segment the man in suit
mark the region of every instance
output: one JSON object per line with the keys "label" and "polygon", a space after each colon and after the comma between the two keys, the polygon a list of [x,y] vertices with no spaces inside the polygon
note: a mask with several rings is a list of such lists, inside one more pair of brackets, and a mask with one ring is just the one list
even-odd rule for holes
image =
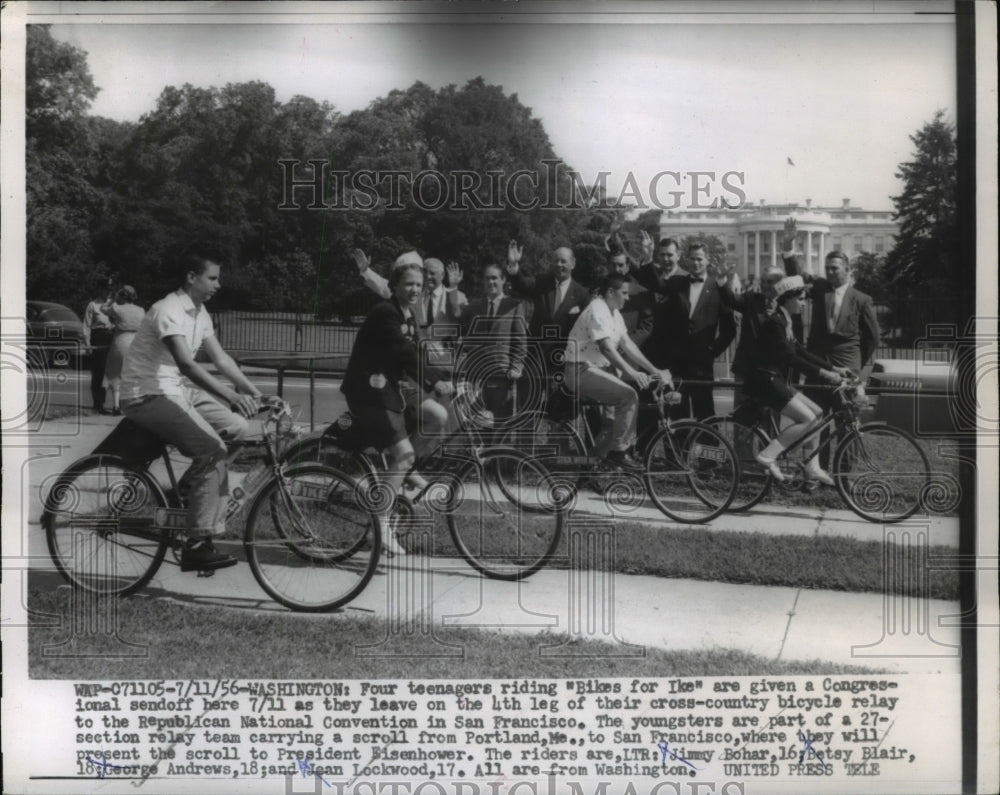
{"label": "man in suit", "polygon": [[[863,380],[870,374],[872,358],[880,340],[880,331],[872,299],[868,295],[850,285],[849,259],[844,253],[835,250],[828,253],[824,263],[825,277],[812,277],[810,286],[811,316],[807,351],[827,360],[832,366],[847,368]],[[831,406],[832,392],[817,379],[807,377],[807,395],[825,410]],[[798,263],[793,251],[789,254],[783,251],[786,267],[791,272],[798,272]],[[828,462],[830,447],[823,444],[820,454],[821,464],[825,467]]]}
{"label": "man in suit", "polygon": [[[529,330],[532,337],[539,339],[556,339],[564,343],[580,313],[590,301],[590,291],[571,278],[575,265],[575,258],[571,249],[565,246],[555,250],[555,260],[548,273],[537,276],[527,276],[520,271],[521,249],[515,241],[511,241],[508,249],[507,274],[511,287],[520,294],[534,301]],[[543,330],[548,327],[557,327],[557,337],[547,336]]]}
{"label": "man in suit", "polygon": [[625,322],[629,337],[637,346],[641,346],[649,336],[653,327],[656,295],[631,277],[627,254],[624,250],[612,249],[610,260],[613,272],[628,278],[629,297],[620,312]]}
{"label": "man in suit", "polygon": [[666,289],[666,282],[674,276],[683,275],[680,266],[679,246],[676,240],[669,238],[661,239],[656,249],[656,255],[654,260],[652,248],[652,238],[644,231],[642,235],[643,253],[643,262],[633,274],[640,285],[657,295],[661,301]]}
{"label": "man in suit", "polygon": [[[497,420],[509,419],[515,410],[514,401],[517,380],[522,377],[527,349],[527,327],[521,302],[504,294],[505,279],[504,272],[498,265],[488,265],[484,272],[485,296],[462,304],[462,296],[456,290],[447,295],[452,306],[451,312],[458,317],[460,329],[459,360],[456,372],[456,380],[467,380],[480,385],[484,404]],[[460,273],[449,269],[449,277],[454,285],[462,278]]]}
{"label": "man in suit", "polygon": [[670,369],[676,379],[682,379],[682,401],[673,411],[678,416],[687,416],[691,411],[698,420],[715,414],[712,383],[689,383],[693,381],[710,382],[714,380],[714,359],[727,349],[735,336],[736,328],[732,311],[724,304],[721,290],[716,279],[708,276],[708,252],[703,244],[693,244],[688,251],[688,274],[671,276],[665,283],[663,301],[657,306],[653,330],[641,350],[656,367]]}

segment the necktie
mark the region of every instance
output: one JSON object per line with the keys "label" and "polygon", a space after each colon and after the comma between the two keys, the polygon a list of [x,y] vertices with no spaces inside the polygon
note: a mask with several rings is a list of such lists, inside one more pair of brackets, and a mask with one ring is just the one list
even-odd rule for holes
{"label": "necktie", "polygon": [[495,301],[491,299],[488,303],[488,318],[494,318],[496,313],[495,310]]}
{"label": "necktie", "polygon": [[704,283],[705,280],[704,277],[692,276],[691,275],[690,280],[691,284],[698,283]]}
{"label": "necktie", "polygon": [[827,293],[826,297],[827,319],[828,331],[832,333],[834,330],[836,323],[836,295],[835,290],[832,290]]}
{"label": "necktie", "polygon": [[425,325],[430,326],[434,321],[434,299],[433,294],[428,296],[425,317]]}

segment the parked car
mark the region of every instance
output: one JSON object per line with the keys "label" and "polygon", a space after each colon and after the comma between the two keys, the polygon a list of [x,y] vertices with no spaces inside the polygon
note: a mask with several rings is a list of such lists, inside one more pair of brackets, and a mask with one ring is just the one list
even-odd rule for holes
{"label": "parked car", "polygon": [[62,367],[78,365],[87,351],[84,345],[83,323],[75,312],[67,307],[56,303],[40,301],[26,301],[27,346],[30,355],[38,364]]}

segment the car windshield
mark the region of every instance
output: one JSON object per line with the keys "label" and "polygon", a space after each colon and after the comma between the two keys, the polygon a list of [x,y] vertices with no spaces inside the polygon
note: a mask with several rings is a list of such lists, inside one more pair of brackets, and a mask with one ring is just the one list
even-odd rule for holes
{"label": "car windshield", "polygon": [[42,311],[39,316],[40,320],[49,322],[58,321],[64,321],[79,322],[79,320],[73,311],[65,308],[51,308]]}

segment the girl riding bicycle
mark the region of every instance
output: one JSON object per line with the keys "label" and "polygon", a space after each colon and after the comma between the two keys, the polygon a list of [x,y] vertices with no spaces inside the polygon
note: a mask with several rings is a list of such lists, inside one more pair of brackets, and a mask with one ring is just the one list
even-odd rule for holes
{"label": "girl riding bicycle", "polygon": [[[394,267],[388,280],[393,297],[376,305],[358,331],[341,387],[355,423],[359,424],[358,435],[376,449],[388,451],[389,471],[384,481],[394,495],[400,493],[405,478],[418,489],[427,485],[418,474],[410,471],[417,456],[411,436],[424,454],[447,422],[447,410],[436,398],[445,398],[454,392],[450,376],[442,369],[420,361],[418,328],[414,315],[414,309],[423,289],[423,274],[420,262],[404,260]],[[389,554],[403,555],[407,552],[388,532],[384,532],[383,547]],[[383,514],[381,527],[389,528],[391,505]],[[420,420],[419,436],[413,437],[418,431],[418,413]]]}
{"label": "girl riding bicycle", "polygon": [[[834,385],[851,374],[846,368],[832,367],[824,360],[808,352],[795,338],[793,331],[793,316],[800,314],[805,285],[800,275],[784,277],[775,286],[777,308],[761,327],[755,362],[744,384],[745,391],[763,405],[773,409],[793,421],[755,457],[757,462],[768,469],[776,480],[784,481],[785,477],[775,460],[791,444],[808,433],[821,421],[823,412],[817,404],[793,387],[790,380],[790,372],[795,371],[822,378]],[[814,451],[818,440],[812,439],[803,444],[807,460],[805,476],[831,487],[835,482],[820,466]]]}

